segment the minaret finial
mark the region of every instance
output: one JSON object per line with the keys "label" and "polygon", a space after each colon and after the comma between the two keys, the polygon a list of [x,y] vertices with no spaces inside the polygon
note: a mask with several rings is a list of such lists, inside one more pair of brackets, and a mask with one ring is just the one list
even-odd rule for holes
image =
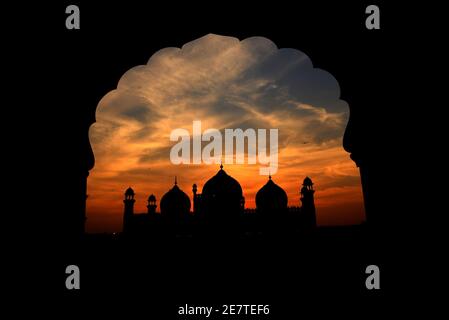
{"label": "minaret finial", "polygon": [[177,185],[177,176],[175,176],[175,180],[174,184]]}

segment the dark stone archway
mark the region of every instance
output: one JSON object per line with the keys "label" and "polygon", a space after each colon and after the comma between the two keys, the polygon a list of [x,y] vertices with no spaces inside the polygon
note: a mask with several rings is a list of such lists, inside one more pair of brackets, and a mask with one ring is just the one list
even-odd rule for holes
{"label": "dark stone archway", "polygon": [[[380,153],[385,143],[377,125],[382,122],[384,110],[380,107],[384,101],[380,92],[385,91],[381,80],[388,70],[384,63],[387,53],[378,35],[364,30],[357,7],[345,8],[354,13],[354,18],[342,20],[329,9],[320,16],[324,25],[334,25],[335,29],[325,27],[296,8],[290,10],[284,7],[277,9],[231,10],[233,17],[232,21],[225,18],[200,15],[188,17],[179,12],[167,17],[167,21],[173,21],[173,26],[161,28],[161,24],[156,19],[156,10],[145,8],[133,8],[132,12],[112,6],[105,11],[101,8],[90,7],[86,4],[83,9],[83,27],[77,34],[61,30],[61,44],[54,54],[65,53],[71,66],[70,70],[58,70],[58,96],[64,105],[63,111],[55,112],[57,121],[63,121],[55,140],[65,141],[59,144],[61,161],[55,164],[65,187],[59,196],[60,203],[54,213],[62,234],[74,237],[82,235],[84,228],[87,180],[89,171],[94,165],[94,157],[89,143],[88,134],[89,127],[95,120],[95,110],[98,103],[105,94],[116,87],[118,80],[128,70],[137,65],[144,64],[155,51],[168,46],[178,46],[211,32],[241,38],[257,35],[267,37],[281,47],[297,48],[310,56],[315,66],[327,70],[335,76],[341,87],[341,98],[350,105],[350,117],[343,144],[345,149],[360,168],[367,218],[370,224],[382,225],[387,221],[386,217],[389,213],[384,204],[383,178],[385,165]],[[285,18],[280,22],[269,18],[282,13]],[[253,17],[249,23],[247,16]]]}

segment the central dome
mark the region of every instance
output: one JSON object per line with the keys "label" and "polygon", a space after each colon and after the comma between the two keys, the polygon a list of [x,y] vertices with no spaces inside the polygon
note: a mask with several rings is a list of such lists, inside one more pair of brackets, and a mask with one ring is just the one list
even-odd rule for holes
{"label": "central dome", "polygon": [[223,196],[234,196],[242,197],[242,189],[238,181],[233,178],[226,173],[221,166],[217,174],[207,181],[204,186],[202,193],[203,197],[212,196],[212,197]]}
{"label": "central dome", "polygon": [[206,182],[202,190],[202,203],[203,209],[202,211],[204,215],[212,220],[232,219],[238,216],[242,211],[243,197],[242,189],[238,181],[231,177],[223,170],[223,166],[220,166],[220,169],[215,176],[214,176]]}

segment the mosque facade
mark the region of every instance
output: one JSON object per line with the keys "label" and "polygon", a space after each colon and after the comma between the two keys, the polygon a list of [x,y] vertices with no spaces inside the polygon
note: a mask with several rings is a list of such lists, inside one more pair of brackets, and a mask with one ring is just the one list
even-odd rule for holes
{"label": "mosque facade", "polygon": [[221,164],[219,171],[205,183],[200,194],[195,183],[192,187],[192,204],[188,195],[180,189],[175,178],[173,187],[163,195],[159,203],[160,212],[157,211],[157,198],[152,194],[148,197],[147,212],[143,213],[134,213],[135,195],[134,191],[130,186],[125,192],[124,199],[123,234],[128,235],[144,235],[149,236],[174,235],[179,236],[206,235],[246,235],[287,233],[298,231],[313,230],[316,226],[316,211],[314,201],[314,189],[312,180],[308,177],[305,178],[299,191],[301,206],[288,207],[288,200],[286,192],[269,177],[267,182],[258,191],[255,199],[256,209],[245,209],[245,201],[242,188],[238,181],[226,173]]}

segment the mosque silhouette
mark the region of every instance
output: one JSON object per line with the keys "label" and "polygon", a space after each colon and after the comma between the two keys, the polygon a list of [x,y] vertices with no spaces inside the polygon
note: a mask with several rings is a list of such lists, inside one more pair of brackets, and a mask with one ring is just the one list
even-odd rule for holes
{"label": "mosque silhouette", "polygon": [[267,183],[257,192],[255,200],[256,204],[256,209],[245,209],[245,199],[239,182],[225,172],[220,164],[220,170],[203,185],[202,194],[198,193],[198,186],[194,183],[192,187],[193,197],[193,208],[188,195],[180,189],[175,176],[174,186],[160,199],[160,212],[157,212],[157,199],[152,193],[148,198],[147,213],[134,213],[135,191],[130,187],[125,191],[123,225],[123,236],[161,236],[165,235],[184,236],[245,236],[279,234],[289,234],[301,232],[310,232],[316,228],[316,211],[314,203],[314,189],[312,180],[308,177],[304,179],[300,192],[301,207],[297,206],[287,206],[288,200],[286,192],[269,177]]}

